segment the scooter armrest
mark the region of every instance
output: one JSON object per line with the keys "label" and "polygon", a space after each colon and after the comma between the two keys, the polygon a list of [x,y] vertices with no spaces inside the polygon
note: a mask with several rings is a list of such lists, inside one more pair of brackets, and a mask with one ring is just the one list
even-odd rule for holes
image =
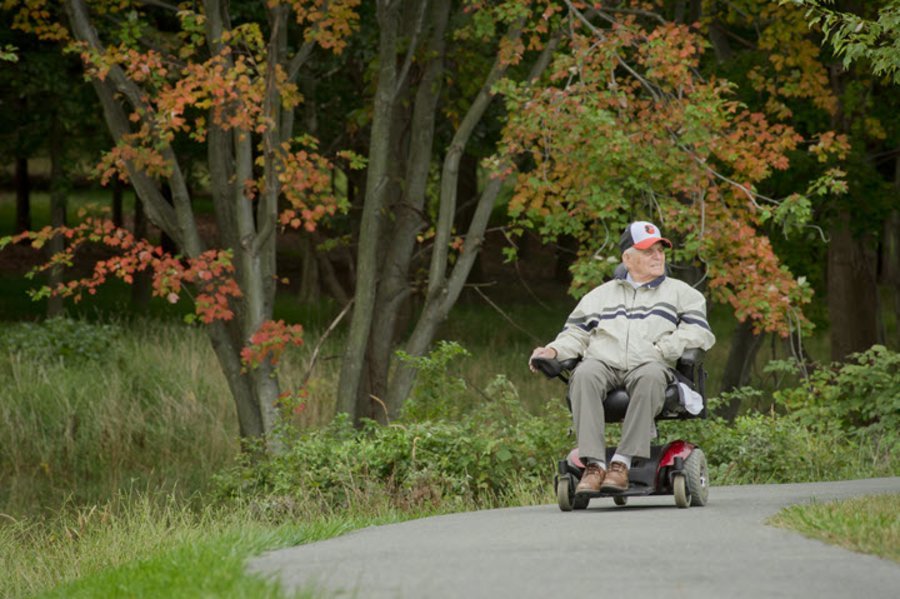
{"label": "scooter armrest", "polygon": [[690,348],[685,349],[678,361],[679,366],[683,365],[688,368],[692,368],[696,366],[702,365],[705,357],[705,351],[699,348]]}
{"label": "scooter armrest", "polygon": [[538,357],[531,360],[532,365],[548,378],[555,378],[560,376],[563,372],[570,371],[578,364],[581,358],[572,358],[561,361],[555,358],[542,358]]}

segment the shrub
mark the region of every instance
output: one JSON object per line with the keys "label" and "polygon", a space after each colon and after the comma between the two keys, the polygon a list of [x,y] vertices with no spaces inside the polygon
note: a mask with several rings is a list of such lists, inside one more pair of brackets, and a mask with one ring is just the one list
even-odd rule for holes
{"label": "shrub", "polygon": [[[432,356],[416,359],[426,369],[401,420],[384,427],[369,421],[358,431],[341,415],[328,426],[287,440],[287,454],[259,462],[247,461],[218,477],[219,497],[261,498],[262,504],[280,509],[313,497],[337,509],[367,501],[385,501],[393,507],[493,505],[510,501],[510,494],[525,488],[535,497],[551,500],[551,483],[556,464],[575,443],[568,433],[571,417],[560,401],[545,405],[536,416],[525,409],[515,386],[504,375],[497,375],[482,392],[465,385],[449,368],[452,359],[466,354],[458,345],[441,345]],[[811,410],[839,409],[828,405],[863,387],[884,390],[895,358],[874,347],[864,363],[875,370],[853,378],[845,367],[836,377],[844,389],[836,395],[818,396],[807,410],[794,403],[786,409],[747,413],[730,422],[717,418],[660,423],[661,442],[682,438],[701,445],[708,456],[712,484],[782,483],[898,474],[897,432],[882,430],[883,435],[847,434],[846,430],[860,432],[861,421],[848,416],[839,417],[842,426],[818,427],[809,425]],[[761,391],[745,388],[710,400],[710,411],[737,395],[743,398],[762,399]],[[795,401],[809,393],[807,386],[780,391]],[[610,425],[608,443],[614,443],[619,427]],[[879,422],[889,422],[894,415],[881,414]]]}
{"label": "shrub", "polygon": [[503,377],[498,377],[487,389],[481,406],[455,420],[416,420],[408,418],[384,427],[368,420],[359,431],[341,414],[326,428],[307,432],[289,441],[289,449],[285,454],[257,463],[248,457],[244,463],[218,477],[220,498],[254,497],[317,497],[326,504],[341,509],[381,494],[394,506],[406,509],[429,505],[487,505],[503,498],[513,489],[548,487],[556,460],[567,451],[572,441],[567,438],[568,414],[560,407],[548,407],[542,415],[534,416],[522,409],[514,387]]}
{"label": "shrub", "polygon": [[6,326],[0,336],[0,351],[18,355],[24,359],[43,361],[98,361],[108,356],[111,341],[121,336],[121,330],[119,326],[111,324],[101,324],[60,317],[56,317],[37,323],[22,322]]}
{"label": "shrub", "polygon": [[[739,416],[731,423],[715,417],[705,421],[690,421],[664,426],[669,439],[680,436],[702,445],[709,460],[712,481],[716,484],[795,482],[894,475],[900,471],[900,371],[900,354],[874,345],[870,350],[850,357],[853,361],[817,369],[804,383],[774,392],[772,408],[768,413],[751,413]],[[712,413],[717,405],[734,397],[758,399],[762,393],[748,387],[709,401]],[[778,363],[775,368],[784,369],[785,363]]]}
{"label": "shrub", "polygon": [[817,370],[809,377],[807,384],[775,392],[774,396],[777,402],[788,410],[794,420],[821,433],[834,430],[862,439],[875,437],[896,444],[898,440],[897,432],[900,428],[900,353],[893,352],[880,345],[875,345],[867,351],[851,355],[848,363],[835,363]]}

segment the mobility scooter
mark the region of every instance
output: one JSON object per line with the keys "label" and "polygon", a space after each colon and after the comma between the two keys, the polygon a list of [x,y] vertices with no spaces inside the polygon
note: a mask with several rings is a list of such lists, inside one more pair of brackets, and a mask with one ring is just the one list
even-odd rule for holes
{"label": "mobility scooter", "polygon": [[[558,463],[558,470],[554,480],[559,507],[562,511],[581,510],[586,508],[593,497],[612,497],[615,505],[624,506],[630,497],[653,495],[674,495],[676,505],[681,508],[706,505],[708,499],[709,485],[706,456],[698,446],[683,440],[676,440],[661,446],[651,446],[651,455],[649,459],[634,458],[629,473],[629,488],[622,492],[599,492],[587,494],[576,494],[575,489],[584,469],[576,448]],[[706,418],[707,410],[704,390],[706,373],[703,367],[704,352],[699,349],[688,349],[678,361],[675,370],[676,381],[666,388],[664,407],[654,420]],[[535,358],[532,362],[547,378],[559,378],[566,383],[581,358],[559,361],[555,359]],[[622,422],[630,399],[624,388],[616,388],[609,392],[604,402],[604,412],[607,423]],[[606,458],[608,464],[615,452],[616,447],[609,447]],[[567,394],[566,400],[571,411],[571,401]]]}

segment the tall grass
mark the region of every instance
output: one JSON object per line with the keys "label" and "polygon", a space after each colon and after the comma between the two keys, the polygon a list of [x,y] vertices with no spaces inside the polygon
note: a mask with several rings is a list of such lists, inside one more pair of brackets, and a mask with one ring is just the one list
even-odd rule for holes
{"label": "tall grass", "polygon": [[0,527],[0,597],[42,596],[55,597],[169,596],[175,590],[179,596],[280,596],[273,585],[243,575],[243,561],[249,556],[267,549],[316,539],[340,532],[340,524],[321,519],[307,525],[293,524],[274,525],[254,517],[249,510],[202,508],[194,511],[174,495],[120,494],[99,506],[63,509],[47,519],[15,521]]}
{"label": "tall grass", "polygon": [[[76,503],[98,501],[127,486],[167,486],[188,492],[201,486],[210,473],[228,462],[237,450],[237,431],[233,405],[226,385],[204,334],[189,328],[138,321],[126,329],[117,325],[102,329],[82,328],[72,334],[81,336],[102,335],[95,356],[82,349],[66,357],[43,345],[7,346],[0,356],[0,378],[7,382],[0,390],[0,506],[13,513],[27,512],[47,506],[56,507],[67,497]],[[26,325],[10,325],[3,331],[6,339]]]}

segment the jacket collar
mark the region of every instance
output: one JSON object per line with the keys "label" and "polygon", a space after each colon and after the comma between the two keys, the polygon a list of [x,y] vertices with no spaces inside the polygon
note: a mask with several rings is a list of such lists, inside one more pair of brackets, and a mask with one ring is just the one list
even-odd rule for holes
{"label": "jacket collar", "polygon": [[[614,278],[622,283],[626,283],[626,279],[628,272],[624,264],[619,264],[615,270],[614,274]],[[666,275],[662,275],[644,284],[641,286],[653,289],[661,285],[666,278]]]}

